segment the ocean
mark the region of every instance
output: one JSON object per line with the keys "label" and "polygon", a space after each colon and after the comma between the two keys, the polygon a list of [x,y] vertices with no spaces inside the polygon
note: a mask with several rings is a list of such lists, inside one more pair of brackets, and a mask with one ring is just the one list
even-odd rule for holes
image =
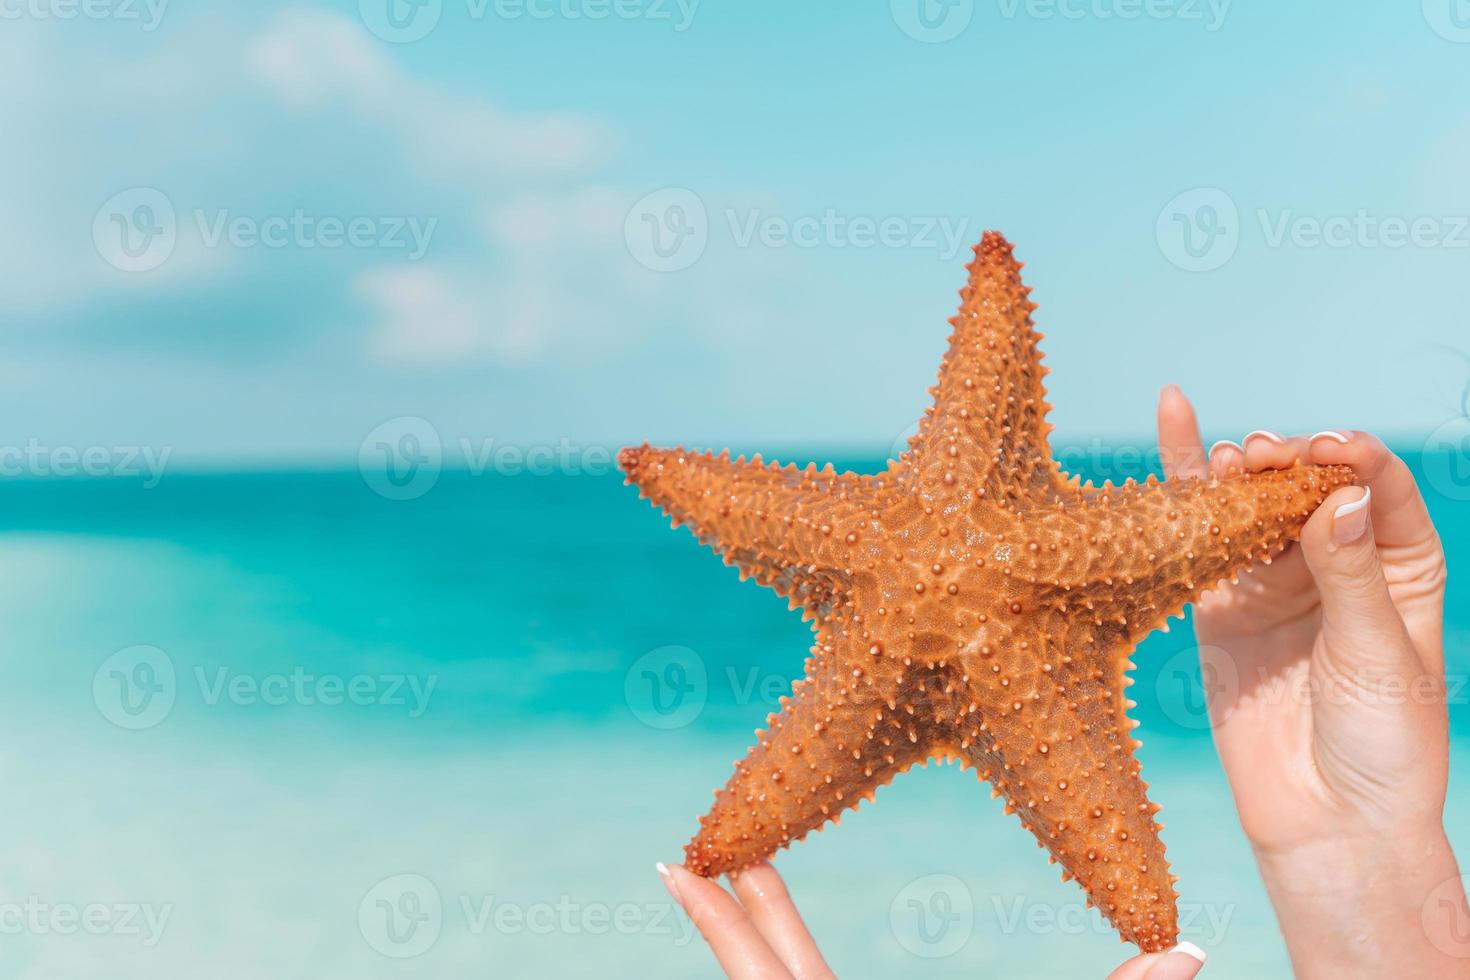
{"label": "ocean", "polygon": [[[447,471],[413,500],[386,499],[355,468],[321,472],[171,473],[151,489],[132,479],[13,480],[0,483],[4,686],[0,686],[6,856],[0,867],[0,957],[5,975],[24,978],[692,977],[717,975],[711,956],[660,885],[653,862],[677,860],[716,788],[803,665],[810,629],[777,598],[738,577],[636,497],[617,474],[514,476]],[[938,765],[902,776],[869,805],[776,859],[835,971],[842,977],[1103,977],[1129,952],[970,772]],[[1188,628],[1145,642],[1136,658],[1142,759],[1179,885],[1185,935],[1210,950],[1213,979],[1286,976],[1286,957],[1206,729]],[[1414,457],[1450,558],[1448,670],[1459,679],[1470,673],[1470,477],[1461,458]],[[1462,854],[1470,854],[1470,691],[1451,685],[1455,754],[1447,823]],[[838,461],[871,472],[878,460]]]}

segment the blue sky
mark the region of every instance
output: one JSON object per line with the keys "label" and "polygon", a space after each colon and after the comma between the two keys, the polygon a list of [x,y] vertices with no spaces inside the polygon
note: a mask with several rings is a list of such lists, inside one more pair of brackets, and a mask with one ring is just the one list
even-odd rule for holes
{"label": "blue sky", "polygon": [[[639,440],[737,446],[886,448],[921,413],[969,248],[984,228],[1001,228],[1016,244],[1038,301],[1061,440],[1146,433],[1158,385],[1175,380],[1196,396],[1211,434],[1353,425],[1412,438],[1456,416],[1470,371],[1470,112],[1470,33],[1451,5],[1099,0],[924,0],[942,41],[928,40],[911,0],[738,4],[723,0],[428,0],[415,22],[409,0],[392,0],[416,40],[401,44],[383,18],[383,2],[198,4],[96,0],[95,16],[62,17],[67,0],[6,0],[0,14],[0,115],[0,207],[9,227],[0,240],[0,443],[169,446],[179,460],[351,459],[368,431],[397,415],[429,418],[446,441],[611,444]],[[671,257],[650,250],[652,228],[683,235]]]}

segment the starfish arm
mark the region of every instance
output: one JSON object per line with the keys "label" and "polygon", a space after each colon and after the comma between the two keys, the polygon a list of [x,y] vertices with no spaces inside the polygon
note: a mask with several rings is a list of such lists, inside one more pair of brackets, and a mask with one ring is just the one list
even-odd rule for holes
{"label": "starfish arm", "polygon": [[646,446],[622,450],[618,459],[630,483],[671,518],[675,527],[683,524],[746,577],[751,577],[813,613],[830,608],[844,593],[853,544],[873,526],[867,515],[874,498],[874,478],[810,467],[804,470],[719,454],[686,452],[682,449],[656,449]]}
{"label": "starfish arm", "polygon": [[1160,808],[1149,801],[1134,752],[1138,745],[1125,710],[1133,704],[1125,697],[1128,646],[1114,634],[1104,634],[1056,612],[1031,616],[1014,630],[994,624],[987,632],[993,651],[983,658],[969,658],[967,682],[956,695],[971,698],[958,729],[960,755],[1007,798],[1007,808],[1064,869],[1063,879],[1074,879],[1125,939],[1148,951],[1167,949],[1177,940],[1176,895],[1155,815]]}
{"label": "starfish arm", "polygon": [[791,697],[782,699],[781,711],[768,717],[768,729],[757,732],[757,740],[724,788],[716,791],[715,806],[700,821],[700,831],[686,847],[687,868],[706,877],[729,873],[765,859],[867,799],[900,772],[927,758],[932,746],[919,734],[926,730],[911,712],[921,699],[919,674],[909,678],[892,660],[860,653],[860,662],[871,662],[872,670],[854,669],[852,658],[860,641],[848,634],[822,629],[806,666],[806,678],[795,683]]}
{"label": "starfish arm", "polygon": [[1050,455],[1046,403],[1039,341],[1042,335],[1033,328],[1031,314],[1035,307],[1020,276],[1021,264],[1014,259],[1011,244],[999,233],[987,232],[976,247],[958,314],[949,321],[954,328],[932,393],[935,398],[899,467],[921,487],[962,486],[1001,502],[1010,497],[1049,498],[1068,486]]}
{"label": "starfish arm", "polygon": [[1298,465],[1291,468],[1208,480],[1180,479],[1080,490],[1077,505],[1060,507],[1032,523],[1033,537],[1017,555],[1016,575],[1043,586],[1059,608],[1082,607],[1095,625],[1117,625],[1134,643],[1181,611],[1186,603],[1258,561],[1270,561],[1298,537],[1308,518],[1331,492],[1354,481],[1350,468]]}

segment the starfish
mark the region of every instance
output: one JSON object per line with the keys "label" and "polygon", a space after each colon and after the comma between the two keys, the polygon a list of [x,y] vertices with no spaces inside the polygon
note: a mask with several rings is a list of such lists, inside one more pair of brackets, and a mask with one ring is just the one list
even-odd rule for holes
{"label": "starfish", "polygon": [[629,484],[749,578],[788,598],[814,625],[815,642],[801,679],[732,775],[685,852],[689,869],[706,876],[739,871],[833,820],[904,770],[932,759],[972,766],[1086,894],[1125,939],[1148,951],[1167,949],[1177,941],[1176,891],[1139,764],[1126,692],[1133,648],[1206,589],[1282,552],[1329,493],[1354,479],[1347,468],[1312,466],[1212,478],[1091,486],[1064,474],[1049,452],[1046,393],[1031,300],[1009,242],[989,231],[978,245],[929,409],[907,451],[877,476],[860,475],[650,446],[624,449],[618,458]]}

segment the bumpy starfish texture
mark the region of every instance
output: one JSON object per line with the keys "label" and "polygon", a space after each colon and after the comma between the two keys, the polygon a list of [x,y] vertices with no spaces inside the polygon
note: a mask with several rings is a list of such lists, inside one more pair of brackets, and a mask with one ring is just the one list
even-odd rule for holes
{"label": "bumpy starfish texture", "polygon": [[985,779],[1124,937],[1147,952],[1169,948],[1177,939],[1174,881],[1134,751],[1126,677],[1135,645],[1208,588],[1285,549],[1326,495],[1354,479],[1344,467],[1307,467],[1227,477],[1090,486],[1064,475],[1051,456],[1034,309],[1008,241],[988,232],[976,249],[933,401],[909,449],[880,476],[866,476],[645,446],[619,454],[629,483],[749,577],[801,607],[817,632],[805,673],[731,777],[685,852],[690,869],[707,876],[740,870],[820,827],[917,762],[956,759]]}

